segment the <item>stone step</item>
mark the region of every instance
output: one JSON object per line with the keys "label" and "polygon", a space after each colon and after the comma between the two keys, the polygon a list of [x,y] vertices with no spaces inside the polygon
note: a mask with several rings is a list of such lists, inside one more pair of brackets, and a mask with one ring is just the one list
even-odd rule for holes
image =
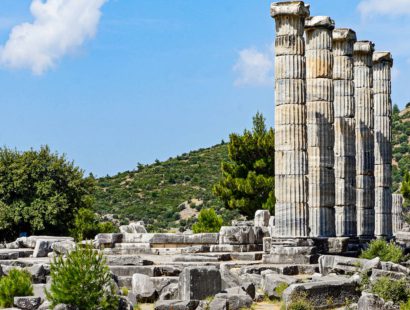
{"label": "stone step", "polygon": [[[153,280],[154,287],[159,288],[159,291],[165,286],[171,283],[178,283],[179,279],[179,277],[168,277],[164,276],[166,277],[151,277],[152,282]],[[132,276],[120,276],[122,277],[118,277],[118,286],[121,288],[125,287],[129,289],[130,291],[132,288]]]}
{"label": "stone step", "polygon": [[258,265],[245,266],[240,268],[240,274],[261,274],[261,272],[266,270],[270,270],[279,274],[288,275],[297,275],[306,274],[311,275],[319,272],[319,264],[303,264],[287,265],[289,264],[284,265],[276,264],[278,265],[270,264],[262,264]]}
{"label": "stone step", "polygon": [[0,249],[0,260],[9,260],[21,258],[28,257],[32,255],[34,251],[33,249],[29,249],[23,248],[25,249]]}
{"label": "stone step", "polygon": [[174,276],[178,276],[183,269],[175,266],[167,265],[158,265],[156,266],[108,266],[113,274],[119,277],[130,276],[136,273],[143,274],[152,277]]}

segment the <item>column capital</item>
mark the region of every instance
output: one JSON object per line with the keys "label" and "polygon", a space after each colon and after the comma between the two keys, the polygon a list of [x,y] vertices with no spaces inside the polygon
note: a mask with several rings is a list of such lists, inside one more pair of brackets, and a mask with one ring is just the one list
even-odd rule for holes
{"label": "column capital", "polygon": [[333,30],[333,40],[336,41],[352,41],[356,42],[357,41],[356,32],[351,29],[347,28],[337,28]]}
{"label": "column capital", "polygon": [[393,64],[393,59],[391,53],[387,51],[378,51],[373,54],[373,63],[388,63],[391,67]]}
{"label": "column capital", "polygon": [[374,52],[374,43],[370,41],[357,41],[354,45],[354,53],[363,54],[369,54]]}
{"label": "column capital", "polygon": [[309,11],[310,6],[306,4],[302,1],[289,1],[285,2],[276,2],[271,4],[271,16],[274,18],[278,16],[285,15],[295,15],[303,17],[306,17],[310,15],[310,9]]}
{"label": "column capital", "polygon": [[308,30],[318,28],[323,28],[327,29],[332,30],[335,28],[335,22],[328,16],[310,16],[312,17],[307,17],[305,21],[305,29]]}

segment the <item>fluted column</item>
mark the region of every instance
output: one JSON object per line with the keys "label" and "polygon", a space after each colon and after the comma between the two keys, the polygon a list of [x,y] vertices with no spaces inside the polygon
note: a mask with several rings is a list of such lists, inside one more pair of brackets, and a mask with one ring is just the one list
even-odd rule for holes
{"label": "fluted column", "polygon": [[305,24],[306,42],[306,71],[307,99],[306,103],[307,117],[308,172],[308,195],[309,217],[310,237],[330,237],[335,236],[335,218],[334,199],[335,195],[334,156],[333,150],[334,146],[334,139],[333,80],[332,30],[334,29],[334,21],[326,16],[307,17]]}
{"label": "fluted column", "polygon": [[335,119],[334,123],[335,139],[334,151],[335,159],[334,171],[335,177],[335,214],[336,236],[341,237],[353,237],[357,235],[356,207],[356,178],[355,159],[356,155],[355,146],[355,109],[353,48],[356,41],[356,34],[352,29],[339,29],[333,30],[333,50],[334,62],[333,73],[334,95],[334,113]]}
{"label": "fluted column", "polygon": [[373,96],[373,65],[372,58],[374,50],[374,44],[369,41],[357,41],[354,46],[354,70],[355,98],[356,112],[355,110],[356,128],[356,196],[357,218],[357,232],[358,236],[364,239],[374,238],[375,222],[374,195],[374,136],[373,131],[374,127]]}
{"label": "fluted column", "polygon": [[403,208],[403,196],[400,194],[393,194],[392,197],[392,205],[393,221],[392,219],[393,225],[393,234],[395,235],[397,232],[402,230],[403,226],[403,220],[402,216]]}
{"label": "fluted column", "polygon": [[309,233],[308,228],[307,183],[306,124],[306,75],[304,29],[305,18],[309,15],[309,7],[300,1],[280,2],[271,4],[271,16],[275,19],[276,25],[275,54],[275,194],[276,198],[275,217],[275,226],[278,237],[307,237]]}
{"label": "fluted column", "polygon": [[391,238],[393,234],[392,229],[392,195],[391,191],[392,181],[392,141],[391,116],[392,112],[391,93],[391,68],[393,64],[393,60],[389,52],[375,52],[373,55],[373,72],[374,112],[374,138],[375,146],[374,150],[375,158],[375,235],[379,238]]}

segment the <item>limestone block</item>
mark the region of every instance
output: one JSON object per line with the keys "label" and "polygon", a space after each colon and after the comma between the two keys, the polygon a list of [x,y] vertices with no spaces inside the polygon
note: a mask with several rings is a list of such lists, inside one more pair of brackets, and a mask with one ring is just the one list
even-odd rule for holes
{"label": "limestone block", "polygon": [[334,99],[334,110],[335,118],[342,117],[348,118],[352,118],[356,115],[355,114],[354,96],[349,95],[346,95],[342,96],[335,96]]}
{"label": "limestone block", "polygon": [[275,79],[304,79],[306,76],[306,72],[305,68],[306,68],[305,58],[301,55],[283,55],[275,57]]}
{"label": "limestone block", "polygon": [[308,102],[306,105],[306,116],[305,120],[307,124],[330,124],[334,122],[334,108],[332,102],[319,101],[317,102]]}
{"label": "limestone block", "polygon": [[375,139],[376,143],[382,143],[391,142],[392,136],[391,122],[391,118],[388,116],[378,116],[374,118]]}
{"label": "limestone block", "polygon": [[276,246],[272,246],[271,253],[263,256],[263,263],[266,264],[308,264],[312,263],[312,259],[316,253],[315,251],[315,247],[303,246],[296,247],[292,247],[280,246],[274,245]]}
{"label": "limestone block", "polygon": [[151,277],[141,274],[136,273],[132,277],[132,293],[136,296],[136,300],[140,302],[154,302],[158,297],[158,293],[156,289],[155,288],[154,283]]}
{"label": "limestone block", "polygon": [[224,293],[220,293],[215,296],[215,300],[219,300],[224,299],[226,300],[228,305],[228,309],[233,310],[249,309],[251,306],[253,302],[251,297],[250,297],[245,294],[234,294]]}
{"label": "limestone block", "polygon": [[294,237],[302,237],[308,235],[308,230],[307,226],[308,222],[308,207],[306,203],[281,203],[277,202],[275,206],[275,231],[279,236]]}
{"label": "limestone block", "polygon": [[307,151],[308,157],[308,162],[310,161],[316,163],[316,167],[318,165],[321,167],[333,168],[334,164],[334,154],[333,149],[322,149],[318,147],[308,147]]}
{"label": "limestone block", "polygon": [[307,201],[307,186],[308,184],[306,176],[302,175],[286,175],[282,176],[275,176],[275,196],[278,202],[285,203],[302,203]]}
{"label": "limestone block", "polygon": [[375,235],[380,238],[381,237],[387,238],[392,236],[393,235],[392,226],[392,213],[390,212],[384,213],[380,213],[376,212],[375,217]]}
{"label": "limestone block", "polygon": [[315,308],[324,307],[328,304],[328,300],[331,299],[333,307],[339,307],[344,306],[347,300],[353,301],[353,302],[358,300],[360,296],[360,290],[357,289],[359,285],[355,280],[338,277],[338,279],[304,283],[293,284],[283,292],[283,299],[287,305],[292,301],[292,295],[299,294],[306,294],[308,300],[312,303]]}
{"label": "limestone block", "polygon": [[374,115],[376,116],[380,116],[391,117],[392,113],[392,104],[390,96],[383,94],[374,94]]}
{"label": "limestone block", "polygon": [[381,268],[380,258],[376,258],[371,260],[350,257],[346,257],[334,255],[323,255],[319,257],[319,270],[321,274],[325,276],[331,273],[335,273],[346,274],[371,270],[375,268]]}
{"label": "limestone block", "polygon": [[[335,156],[335,161],[334,170],[335,178],[345,179],[346,178],[350,178],[355,176],[355,159],[354,155],[350,155],[351,156]],[[347,153],[351,154],[352,152]]]}
{"label": "limestone block", "polygon": [[361,88],[372,88],[373,86],[373,71],[372,67],[364,66],[354,66],[354,79],[355,87],[360,89]]}
{"label": "limestone block", "polygon": [[102,247],[112,247],[117,243],[121,243],[123,239],[123,234],[118,233],[114,233],[112,234],[99,234],[95,237],[94,242],[95,247],[99,248]]}
{"label": "limestone block", "polygon": [[332,79],[333,73],[333,53],[329,50],[323,50],[311,49],[307,48],[306,55],[306,75],[307,79],[324,78]]}
{"label": "limestone block", "polygon": [[209,296],[213,296],[221,292],[222,289],[221,284],[221,273],[217,268],[213,267],[186,267],[180,275],[179,282],[179,292],[181,300],[201,300],[206,298]]}
{"label": "limestone block", "polygon": [[287,104],[304,104],[306,100],[306,84],[304,79],[277,79],[275,82],[275,98],[276,106]]}
{"label": "limestone block", "polygon": [[387,164],[391,163],[392,153],[391,143],[390,142],[387,142],[383,143],[377,143],[377,146],[375,147],[374,154],[375,165],[378,165]]}
{"label": "limestone block", "polygon": [[[271,16],[277,18],[275,17],[280,17],[283,15],[287,16],[289,15],[293,15],[302,17],[306,17],[310,15],[309,6],[305,6],[303,2],[301,1],[296,1],[294,2],[282,2],[272,3],[271,6]],[[303,36],[303,30],[298,33]]]}
{"label": "limestone block", "polygon": [[275,150],[280,151],[289,151],[302,150],[306,150],[307,137],[306,134],[306,126],[302,125],[278,125],[275,129]]}
{"label": "limestone block", "polygon": [[276,35],[275,42],[275,52],[276,56],[287,55],[301,55],[303,56],[305,52],[305,44],[303,36],[295,35]]}
{"label": "limestone block", "polygon": [[317,78],[313,79],[306,79],[306,102],[319,101],[323,101],[332,102],[334,98],[333,83],[333,79],[323,78]]}
{"label": "limestone block", "polygon": [[120,232],[123,233],[147,233],[146,229],[145,228],[144,223],[143,221],[140,221],[136,222],[132,222],[128,225],[124,225],[120,226]]}
{"label": "limestone block", "polygon": [[[356,173],[359,175],[372,175],[374,170],[374,154],[371,150],[367,151],[361,151],[363,148],[358,147],[357,143],[356,146],[356,150],[357,154],[356,159]],[[366,148],[369,149],[371,148]]]}
{"label": "limestone block", "polygon": [[377,163],[374,167],[375,183],[375,187],[390,187],[392,183],[392,169],[391,164],[387,164],[377,165]]}
{"label": "limestone block", "polygon": [[156,310],[196,310],[200,302],[197,300],[160,300],[155,303],[154,308]]}
{"label": "limestone block", "polygon": [[375,190],[375,209],[376,213],[392,213],[392,195],[390,187],[376,187]]}
{"label": "limestone block", "polygon": [[275,173],[278,175],[303,175],[307,174],[307,155],[305,151],[275,151]]}
{"label": "limestone block", "polygon": [[371,237],[374,235],[375,223],[375,212],[374,208],[365,209],[363,208],[363,204],[359,203],[357,203],[357,233],[359,237],[367,237],[365,238]]}
{"label": "limestone block", "polygon": [[[318,204],[321,206],[319,207],[312,206],[309,202],[309,216],[310,236],[315,237],[324,237],[335,236],[335,209],[332,207],[326,207],[322,206],[327,204],[325,203]],[[334,200],[334,196],[330,199]],[[329,199],[324,198],[325,201]]]}
{"label": "limestone block", "polygon": [[[354,78],[354,72],[353,68],[354,68],[353,58],[350,56],[334,56],[333,75],[334,82],[339,81],[352,81]],[[336,94],[336,83],[335,85],[335,96]],[[344,84],[348,86],[348,83]]]}
{"label": "limestone block", "polygon": [[220,238],[219,243],[222,244],[254,244],[256,240],[255,232],[253,228],[253,227],[226,226],[225,226],[222,226],[220,230]]}
{"label": "limestone block", "polygon": [[360,310],[376,309],[385,310],[391,310],[396,309],[392,302],[391,301],[387,302],[378,296],[377,295],[366,292],[362,292],[362,295],[358,301],[357,305],[357,309]]}
{"label": "limestone block", "polygon": [[375,79],[373,82],[373,88],[374,94],[391,94],[392,90],[391,89],[391,80],[387,80]]}
{"label": "limestone block", "polygon": [[41,302],[41,298],[40,297],[28,296],[26,297],[14,297],[14,306],[18,307],[19,309],[32,310],[36,309],[40,306]]}
{"label": "limestone block", "polygon": [[64,240],[66,241],[61,241],[53,243],[51,246],[52,250],[56,253],[59,254],[66,255],[75,249],[76,245],[77,244],[73,241],[69,240]]}
{"label": "limestone block", "polygon": [[373,176],[363,175],[357,175],[356,178],[356,187],[359,189],[367,189],[374,188],[375,184],[375,181]]}
{"label": "limestone block", "polygon": [[153,265],[154,263],[153,261],[147,260],[142,258],[142,257],[134,255],[106,255],[105,257],[107,265],[112,266],[144,266]]}
{"label": "limestone block", "polygon": [[298,279],[294,277],[285,275],[276,274],[270,271],[264,271],[266,272],[262,272],[262,288],[264,293],[270,298],[281,298],[277,292],[276,290],[280,284],[284,285],[282,284],[290,285],[298,282]]}
{"label": "limestone block", "polygon": [[353,205],[336,206],[335,209],[336,236],[343,237],[356,236],[357,232],[356,211],[356,206],[353,203]]}
{"label": "limestone block", "polygon": [[334,29],[332,34],[333,40],[333,49],[334,55],[338,55],[351,56],[353,55],[353,48],[354,44],[356,41],[356,34],[353,30],[345,28],[337,28],[335,29]]}
{"label": "limestone block", "polygon": [[355,134],[355,126],[354,128],[355,123],[354,119],[350,118],[336,118],[334,124],[335,140],[334,147],[335,157],[351,157],[355,156],[355,149],[356,145]]}
{"label": "limestone block", "polygon": [[306,122],[306,107],[305,105],[295,104],[287,104],[285,105],[277,106],[275,109],[275,125],[304,125]]}
{"label": "limestone block", "polygon": [[337,206],[341,206],[354,205],[356,202],[356,187],[355,176],[348,178],[335,178],[335,205]]}
{"label": "limestone block", "polygon": [[350,80],[344,79],[346,80],[335,80],[333,81],[334,89],[334,93],[335,97],[348,96],[353,96],[355,91],[354,88],[355,86],[353,80],[348,79]]}
{"label": "limestone block", "polygon": [[333,181],[329,183],[324,182],[320,183],[309,182],[309,186],[308,189],[309,193],[308,204],[310,208],[323,206],[330,207],[335,205],[335,182],[333,178]]}
{"label": "limestone block", "polygon": [[334,129],[333,124],[329,123],[325,124],[307,124],[308,148],[309,147],[316,147],[326,149],[333,149],[334,143]]}
{"label": "limestone block", "polygon": [[36,245],[34,250],[33,255],[34,258],[41,257],[47,257],[48,253],[52,252],[52,244],[55,242],[48,240],[41,240],[41,239],[36,241]]}
{"label": "limestone block", "polygon": [[374,188],[370,189],[359,189],[359,187],[356,191],[356,203],[358,207],[367,208],[374,208]]}
{"label": "limestone block", "polygon": [[270,212],[267,210],[257,210],[255,214],[254,223],[255,221],[255,226],[259,227],[267,227],[269,226]]}

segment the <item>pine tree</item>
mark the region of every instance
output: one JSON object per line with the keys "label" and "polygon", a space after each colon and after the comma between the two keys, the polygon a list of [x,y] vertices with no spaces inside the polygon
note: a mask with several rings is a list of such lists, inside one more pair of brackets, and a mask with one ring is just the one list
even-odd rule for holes
{"label": "pine tree", "polygon": [[241,214],[251,218],[258,209],[267,209],[273,212],[275,203],[274,192],[274,133],[272,128],[267,130],[265,124],[265,119],[262,114],[257,113],[253,120],[253,131],[244,130],[243,135],[231,134],[228,146],[229,156],[230,161],[222,163],[221,167],[223,179],[213,187],[213,193],[223,201],[226,207],[239,210]]}

